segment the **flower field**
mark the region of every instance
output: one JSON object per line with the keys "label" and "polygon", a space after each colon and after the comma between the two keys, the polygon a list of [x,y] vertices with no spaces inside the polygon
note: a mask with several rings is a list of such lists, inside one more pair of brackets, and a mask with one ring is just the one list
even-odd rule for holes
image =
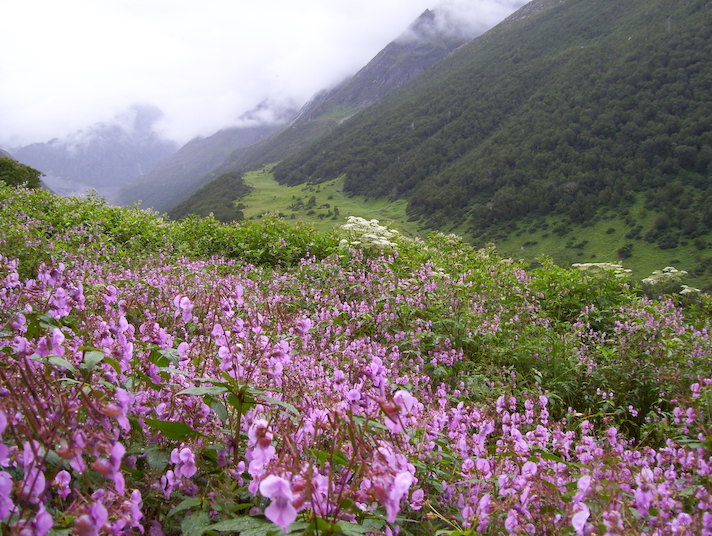
{"label": "flower field", "polygon": [[169,222],[145,211],[107,207],[101,200],[59,199],[42,192],[0,187],[0,533],[24,535],[98,534],[389,535],[561,534],[566,535],[712,535],[712,350],[709,296],[651,299],[625,278],[558,267],[545,261],[531,268],[440,233],[424,240],[405,238],[372,224],[360,235],[355,219],[345,233],[325,234],[275,221],[224,226],[208,218]]}

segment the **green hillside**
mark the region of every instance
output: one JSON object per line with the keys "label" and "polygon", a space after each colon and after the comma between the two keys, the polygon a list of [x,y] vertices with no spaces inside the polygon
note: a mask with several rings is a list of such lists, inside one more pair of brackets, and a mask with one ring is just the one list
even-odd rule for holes
{"label": "green hillside", "polygon": [[[181,188],[178,198],[172,197],[174,207],[178,199],[185,199],[171,214],[207,214],[206,209],[214,206],[216,217],[219,212],[229,219],[234,217],[233,213],[224,209],[223,191],[234,200],[235,192],[230,189],[235,183],[235,174],[256,169],[303,150],[316,141],[324,138],[363,108],[370,106],[423,72],[470,39],[478,29],[461,26],[463,21],[452,20],[446,11],[426,11],[414,21],[403,36],[391,42],[355,75],[333,88],[320,92],[300,110],[298,117],[286,127],[259,142],[238,148],[226,155],[207,172],[200,175],[192,174],[191,188]],[[200,185],[211,185],[196,191]]]}
{"label": "green hillside", "polygon": [[[554,216],[570,228],[591,226],[595,218],[618,218],[635,237],[657,251],[669,251],[696,241],[700,251],[708,250],[712,218],[712,194],[709,177],[712,160],[712,7],[705,1],[671,2],[656,0],[613,2],[598,0],[569,0],[539,3],[539,11],[529,7],[528,16],[516,16],[462,48],[409,85],[361,113],[310,148],[283,161],[275,170],[275,178],[285,184],[326,180],[345,174],[344,190],[357,194],[408,199],[408,214],[434,228],[455,229],[476,239],[510,243],[535,220]],[[654,217],[632,222],[631,209],[637,201]]]}

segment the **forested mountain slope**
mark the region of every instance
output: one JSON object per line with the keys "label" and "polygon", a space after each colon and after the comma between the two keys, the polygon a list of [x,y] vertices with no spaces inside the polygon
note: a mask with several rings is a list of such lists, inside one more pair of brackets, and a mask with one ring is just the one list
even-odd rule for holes
{"label": "forested mountain slope", "polygon": [[356,194],[408,198],[410,216],[423,218],[430,226],[456,226],[476,237],[492,236],[525,216],[568,215],[573,222],[585,222],[602,208],[623,209],[643,194],[647,209],[660,213],[649,235],[664,246],[681,236],[698,237],[712,229],[712,202],[709,176],[712,153],[712,7],[708,1],[639,0],[620,2],[597,0],[533,2],[499,26],[460,49],[396,93],[354,117],[325,139],[283,161],[275,170],[275,177],[286,185],[346,175],[345,188]]}
{"label": "forested mountain slope", "polygon": [[239,148],[231,153],[196,185],[209,183],[209,187],[202,188],[169,213],[178,218],[190,212],[205,215],[212,211],[232,218],[234,211],[212,208],[225,205],[224,193],[239,185],[236,173],[256,168],[265,164],[278,161],[309,146],[309,144],[324,137],[359,111],[377,102],[393,91],[399,88],[484,30],[484,25],[476,25],[457,19],[445,10],[426,10],[401,36],[390,43],[357,73],[334,88],[322,91],[303,107],[295,120],[271,136],[252,145]]}

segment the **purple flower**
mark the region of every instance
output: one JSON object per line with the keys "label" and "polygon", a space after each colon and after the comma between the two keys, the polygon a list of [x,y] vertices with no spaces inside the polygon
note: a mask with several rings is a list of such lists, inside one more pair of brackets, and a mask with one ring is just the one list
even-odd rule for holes
{"label": "purple flower", "polygon": [[165,499],[169,499],[175,486],[175,475],[172,470],[168,470],[165,475],[162,476],[160,480],[160,485],[161,489],[164,493]]}
{"label": "purple flower", "polygon": [[44,473],[34,465],[30,465],[29,467],[25,467],[25,474],[19,494],[33,504],[39,504],[40,498],[46,487],[46,481]]}
{"label": "purple flower", "polygon": [[98,536],[103,526],[108,520],[108,512],[102,503],[97,501],[92,504],[89,510],[89,513],[79,516],[74,522],[74,527],[75,533],[79,536]]}
{"label": "purple flower", "polygon": [[136,489],[131,492],[130,509],[131,526],[139,529],[142,534],[144,533],[144,527],[140,524],[140,520],[144,517],[141,511],[142,503],[142,498],[141,494],[139,490]]}
{"label": "purple flower", "polygon": [[536,474],[538,470],[537,464],[531,461],[524,462],[522,469],[522,475],[528,478],[533,478]]}
{"label": "purple flower", "polygon": [[44,504],[40,504],[37,514],[31,523],[32,533],[31,531],[31,536],[46,536],[54,524],[52,516],[45,510]]}
{"label": "purple flower", "polygon": [[424,500],[424,490],[419,488],[412,492],[411,497],[410,505],[413,510],[419,510],[422,508]]}
{"label": "purple flower", "polygon": [[404,471],[396,475],[384,505],[386,509],[388,523],[394,523],[399,509],[399,504],[401,499],[407,492],[413,481],[412,473]]}
{"label": "purple flower", "polygon": [[284,478],[274,475],[270,475],[263,479],[260,483],[259,489],[261,494],[272,501],[265,511],[265,515],[269,520],[278,525],[284,530],[296,519],[297,513],[292,503],[294,496],[292,492],[290,483]]}
{"label": "purple flower", "polygon": [[585,503],[578,503],[574,505],[574,509],[578,511],[573,515],[571,520],[573,528],[576,532],[577,536],[583,536],[586,523],[590,515],[589,509]]}
{"label": "purple flower", "polygon": [[306,318],[300,318],[297,322],[295,329],[295,331],[299,336],[304,337],[311,327],[312,323],[310,319]]}
{"label": "purple flower", "polygon": [[182,319],[185,323],[189,322],[192,318],[193,305],[188,297],[184,296],[176,296],[174,300],[174,304],[178,310],[176,313],[176,316],[181,315]]}
{"label": "purple flower", "polygon": [[13,485],[11,475],[4,471],[0,471],[0,520],[7,518],[15,509],[14,505],[10,497],[11,495]]}
{"label": "purple flower", "polygon": [[180,477],[182,476],[188,478],[192,477],[197,471],[194,455],[189,448],[185,447],[179,451],[177,448],[172,450],[171,458],[171,462],[176,464],[175,475]]}
{"label": "purple flower", "polygon": [[62,356],[64,353],[64,349],[62,345],[65,339],[64,335],[59,328],[54,328],[51,335],[48,335],[42,338],[37,345],[36,352],[40,357],[46,357],[50,355],[55,355]]}
{"label": "purple flower", "polygon": [[513,509],[510,509],[504,523],[504,527],[511,533],[515,533],[516,530],[519,526],[519,515],[517,511]]}
{"label": "purple flower", "polygon": [[58,493],[63,500],[70,494],[69,484],[71,480],[71,475],[65,470],[61,470],[55,477],[54,482],[58,487],[59,489]]}

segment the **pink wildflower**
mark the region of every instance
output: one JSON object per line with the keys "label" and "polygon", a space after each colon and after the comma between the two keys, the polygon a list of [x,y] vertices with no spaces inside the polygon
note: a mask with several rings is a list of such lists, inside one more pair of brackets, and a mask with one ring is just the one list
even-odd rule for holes
{"label": "pink wildflower", "polygon": [[175,473],[176,476],[189,478],[196,474],[197,469],[193,452],[189,448],[185,447],[179,451],[177,448],[173,449],[171,456],[171,462],[176,464]]}
{"label": "pink wildflower", "polygon": [[108,520],[108,512],[102,503],[97,501],[92,504],[88,514],[84,514],[75,519],[74,524],[75,533],[79,536],[98,536],[102,528]]}
{"label": "pink wildflower", "polygon": [[310,319],[306,318],[300,318],[297,322],[295,329],[295,331],[300,337],[304,337],[311,327],[312,323]]}
{"label": "pink wildflower", "polygon": [[412,473],[404,471],[396,475],[384,505],[387,513],[387,520],[391,523],[395,522],[396,517],[399,510],[399,504],[401,499],[407,492],[413,481]]}
{"label": "pink wildflower", "polygon": [[573,527],[576,532],[577,536],[582,536],[584,533],[585,526],[590,514],[589,508],[587,507],[585,503],[577,503],[574,507],[577,511],[572,517],[571,523]]}
{"label": "pink wildflower", "polygon": [[13,502],[10,497],[11,495],[13,485],[11,475],[4,471],[0,471],[0,520],[7,518],[12,513],[16,510]]}
{"label": "pink wildflower", "polygon": [[176,296],[174,300],[174,304],[178,310],[175,316],[181,315],[182,319],[185,323],[190,322],[192,318],[193,305],[188,297],[184,296]]}
{"label": "pink wildflower", "polygon": [[63,471],[58,472],[54,480],[54,484],[56,484],[59,489],[58,493],[63,500],[69,495],[71,491],[69,487],[69,484],[71,480],[71,475],[65,470],[61,470]]}
{"label": "pink wildflower", "polygon": [[297,513],[292,503],[294,496],[289,482],[283,478],[275,475],[270,475],[261,481],[259,488],[261,494],[272,501],[265,511],[266,516],[269,520],[278,525],[284,530],[296,519]]}
{"label": "pink wildflower", "polygon": [[402,426],[401,417],[409,415],[417,402],[417,400],[408,392],[404,390],[398,390],[393,397],[393,402],[395,406],[388,404],[384,407],[386,414],[385,423],[393,434],[402,431]]}

